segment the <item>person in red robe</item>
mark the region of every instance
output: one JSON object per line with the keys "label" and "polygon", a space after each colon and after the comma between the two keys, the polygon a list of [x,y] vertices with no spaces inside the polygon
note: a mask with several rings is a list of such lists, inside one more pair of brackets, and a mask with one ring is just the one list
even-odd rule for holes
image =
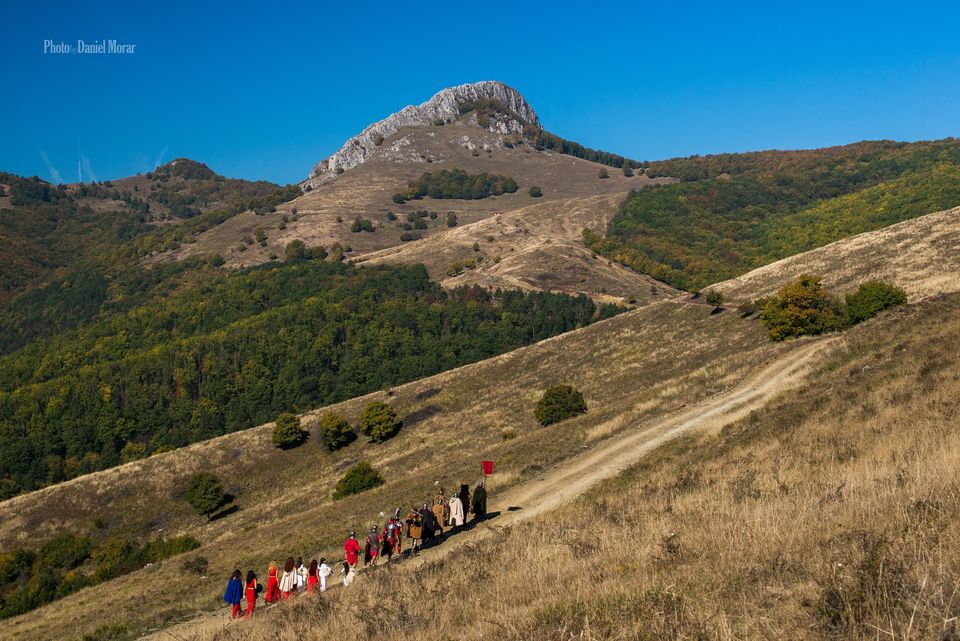
{"label": "person in red robe", "polygon": [[352,567],[356,566],[359,560],[359,554],[361,549],[354,532],[351,532],[344,545],[346,562]]}
{"label": "person in red robe", "polygon": [[277,574],[278,572],[276,562],[272,561],[270,564],[268,572],[268,580],[265,598],[266,603],[271,604],[279,601],[280,597],[279,582]]}
{"label": "person in red robe", "polygon": [[245,594],[247,602],[247,607],[244,617],[248,618],[254,613],[257,596],[262,588],[258,581],[255,573],[251,570],[249,570],[246,577],[245,588]]}
{"label": "person in red robe", "polygon": [[307,581],[307,593],[315,593],[315,587],[319,581],[319,564],[315,559],[310,562]]}
{"label": "person in red robe", "polygon": [[364,567],[371,565],[376,565],[378,555],[380,551],[380,534],[375,523],[371,529],[366,539],[364,547]]}

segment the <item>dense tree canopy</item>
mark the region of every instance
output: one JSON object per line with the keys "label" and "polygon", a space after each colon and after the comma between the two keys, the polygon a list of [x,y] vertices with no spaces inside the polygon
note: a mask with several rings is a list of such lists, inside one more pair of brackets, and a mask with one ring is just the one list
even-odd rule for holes
{"label": "dense tree canopy", "polygon": [[459,168],[423,173],[419,179],[410,182],[407,188],[394,196],[393,200],[399,203],[428,196],[437,199],[481,199],[489,196],[516,192],[518,187],[515,180],[506,176],[484,172],[477,174],[471,174]]}
{"label": "dense tree canopy", "polygon": [[593,322],[598,312],[590,298],[538,292],[490,292],[474,287],[447,292],[431,282],[424,266],[362,268],[317,260],[268,264],[232,273],[204,266],[202,279],[182,281],[180,290],[101,317],[74,329],[38,340],[0,359],[0,497],[117,464],[127,443],[139,443],[148,454],[270,421],[281,412],[302,411],[442,371],[500,353]]}
{"label": "dense tree canopy", "polygon": [[591,231],[584,238],[593,250],[682,289],[695,290],[774,261],[858,233],[877,229],[903,220],[960,204],[960,141],[948,140],[929,143],[869,143],[813,152],[767,152],[695,158],[659,163],[657,171],[679,173],[689,181],[632,191],[608,227],[606,239]]}

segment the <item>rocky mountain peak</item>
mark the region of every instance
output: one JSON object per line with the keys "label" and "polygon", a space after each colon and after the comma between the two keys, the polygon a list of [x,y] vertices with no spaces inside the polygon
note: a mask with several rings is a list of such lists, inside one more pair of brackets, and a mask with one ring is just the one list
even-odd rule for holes
{"label": "rocky mountain peak", "polygon": [[[531,106],[517,90],[499,81],[482,81],[443,89],[421,105],[411,105],[369,126],[356,136],[350,139],[333,155],[315,165],[302,188],[315,187],[331,180],[338,174],[362,164],[372,157],[385,139],[394,134],[402,127],[432,126],[440,121],[449,123],[464,118],[473,118],[474,123],[492,132],[520,134],[525,124],[540,128],[539,119]],[[471,108],[485,101],[494,101],[504,108],[497,118],[479,119]]]}

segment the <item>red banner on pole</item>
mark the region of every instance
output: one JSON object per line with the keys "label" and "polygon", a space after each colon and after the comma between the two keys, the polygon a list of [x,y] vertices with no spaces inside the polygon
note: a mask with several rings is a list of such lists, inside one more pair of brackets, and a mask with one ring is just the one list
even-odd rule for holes
{"label": "red banner on pole", "polygon": [[481,463],[482,469],[484,476],[492,476],[494,471],[494,463],[492,460],[484,459]]}

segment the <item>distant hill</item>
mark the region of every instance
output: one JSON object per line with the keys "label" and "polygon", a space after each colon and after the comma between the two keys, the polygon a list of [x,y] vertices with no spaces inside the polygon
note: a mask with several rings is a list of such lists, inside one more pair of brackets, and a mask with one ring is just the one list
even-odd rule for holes
{"label": "distant hill", "polygon": [[777,151],[697,157],[650,164],[649,174],[678,176],[681,182],[631,194],[603,234],[590,234],[586,240],[593,249],[636,270],[690,291],[745,273],[757,267],[862,232],[870,231],[924,214],[960,205],[960,140],[946,140],[914,143],[868,142],[819,150],[788,152]]}
{"label": "distant hill", "polygon": [[[193,242],[156,257],[150,261],[173,261],[209,253],[222,254],[228,267],[248,266],[283,257],[286,244],[301,239],[309,247],[349,246],[348,259],[403,245],[405,257],[418,252],[405,246],[447,231],[448,214],[453,211],[460,226],[536,204],[609,194],[624,198],[629,190],[672,181],[668,178],[652,179],[622,167],[640,167],[639,162],[576,144],[544,130],[533,108],[518,91],[499,82],[487,81],[443,89],[425,103],[404,109],[372,124],[346,142],[337,152],[317,164],[302,184],[305,194],[274,212],[258,216],[250,211],[198,235]],[[465,180],[442,196],[437,190],[414,199],[394,198],[414,184],[424,184],[424,176],[446,172],[470,176],[471,189],[463,190]],[[474,181],[485,173],[506,179],[514,188],[489,196],[476,198]],[[244,247],[242,240],[260,232],[267,243]],[[415,228],[412,218],[421,209],[434,214]],[[588,285],[579,291],[601,297],[598,288]],[[556,232],[558,241],[565,234],[558,220]],[[545,265],[551,261],[551,248],[546,248]],[[354,232],[356,221],[370,222]],[[565,263],[568,257],[557,255],[558,262]]]}
{"label": "distant hill", "polygon": [[[37,178],[25,178],[4,172],[0,178],[0,256],[0,353],[11,351],[32,338],[67,329],[96,315],[103,306],[112,302],[123,305],[133,297],[142,296],[150,280],[163,279],[170,269],[145,275],[138,264],[145,255],[189,241],[195,233],[252,207],[266,211],[299,193],[296,187],[285,188],[265,181],[252,182],[221,177],[201,163],[185,159],[177,159],[145,175],[92,184],[52,185]],[[190,266],[182,266],[172,271],[182,271]]]}

